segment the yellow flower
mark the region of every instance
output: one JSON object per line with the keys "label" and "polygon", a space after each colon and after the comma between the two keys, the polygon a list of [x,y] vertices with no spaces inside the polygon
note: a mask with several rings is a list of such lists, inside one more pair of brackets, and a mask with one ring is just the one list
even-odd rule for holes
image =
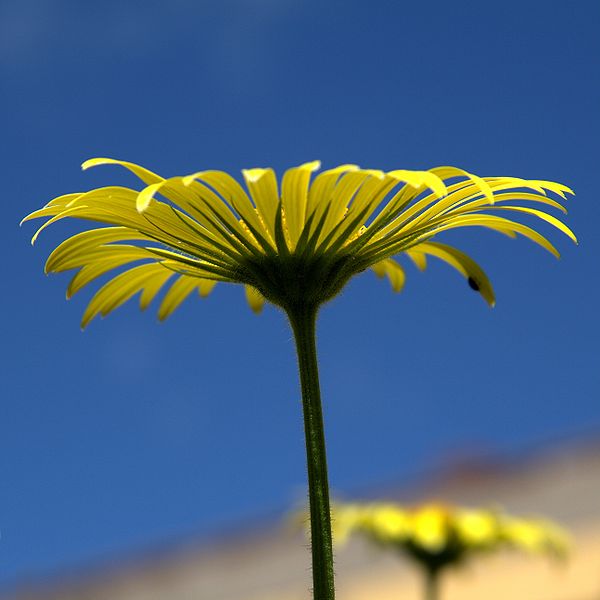
{"label": "yellow flower", "polygon": [[338,520],[344,534],[338,542],[344,542],[353,533],[362,533],[379,544],[404,551],[428,569],[437,570],[453,564],[457,564],[472,554],[505,548],[523,549],[529,552],[564,557],[568,554],[570,543],[568,534],[556,524],[548,520],[519,518],[507,515],[498,510],[464,508],[436,503],[428,503],[412,508],[386,503],[356,504],[335,504],[333,510],[334,523]]}
{"label": "yellow flower", "polygon": [[172,282],[159,305],[159,319],[167,318],[194,290],[204,297],[218,281],[245,284],[247,300],[254,311],[259,312],[266,299],[289,312],[301,304],[316,307],[336,295],[351,277],[369,268],[389,279],[395,292],[404,286],[404,269],[392,256],[405,254],[422,270],[429,255],[440,259],[457,269],[491,306],[494,302],[494,292],[484,272],[470,257],[453,247],[431,240],[435,235],[457,227],[481,226],[512,236],[522,234],[557,256],[558,252],[548,240],[532,228],[499,215],[506,212],[534,216],[562,231],[575,241],[575,236],[562,222],[539,208],[513,204],[518,201],[566,210],[545,192],[549,191],[563,198],[572,190],[558,183],[509,177],[479,177],[453,167],[440,167],[425,171],[396,170],[388,172],[361,169],[354,165],[343,165],[311,177],[321,164],[313,162],[286,170],[279,186],[274,170],[258,168],[242,171],[247,191],[229,174],[219,171],[203,171],[185,176],[165,179],[139,165],[101,157],[84,162],[83,169],[104,164],[119,164],[137,175],[146,186],[139,191],[116,185],[59,196],[25,218],[50,217],[33,237],[32,244],[45,227],[66,217],[99,222],[109,226],[90,229],[64,240],[47,259],[46,272],[77,270],[67,289],[67,298],[115,268],[121,271],[101,287],[89,303],[82,320],[83,328],[98,314],[105,316],[139,292],[141,309],[145,309],[167,283]]}
{"label": "yellow flower", "polygon": [[424,577],[425,597],[432,600],[438,597],[441,576],[448,568],[459,565],[474,555],[486,553],[504,548],[522,549],[528,552],[566,559],[570,548],[569,534],[556,524],[548,520],[519,518],[505,514],[498,510],[474,509],[434,503],[428,503],[412,508],[386,503],[356,504],[338,504],[333,505],[332,517],[334,525],[344,534],[335,538],[337,544],[345,543],[353,533],[361,534],[382,547],[401,552],[412,560],[420,569]]}

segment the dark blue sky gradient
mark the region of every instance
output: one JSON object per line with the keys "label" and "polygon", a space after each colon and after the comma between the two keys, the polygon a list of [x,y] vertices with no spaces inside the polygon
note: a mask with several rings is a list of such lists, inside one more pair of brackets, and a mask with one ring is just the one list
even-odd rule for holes
{"label": "dark blue sky gradient", "polygon": [[326,168],[347,162],[384,169],[456,165],[481,175],[506,175],[562,181],[575,189],[567,221],[581,240],[579,246],[541,224],[563,255],[560,261],[526,240],[511,241],[490,231],[464,230],[444,236],[482,263],[496,288],[497,306],[491,311],[454,271],[432,259],[425,274],[407,265],[406,291],[397,296],[371,273],[356,278],[320,315],[319,342],[332,486],[340,495],[383,481],[400,480],[469,449],[506,454],[540,441],[600,430],[598,184],[600,5],[596,2],[322,2],[298,0],[127,2],[4,0],[0,5],[0,85],[4,263],[0,395],[0,583],[10,587],[14,581],[72,569],[191,534],[205,535],[291,505],[304,497],[305,471],[299,393],[291,335],[283,316],[270,306],[258,318],[247,309],[241,288],[219,285],[207,300],[190,299],[163,325],[156,324],[156,305],[143,315],[132,301],[82,334],[78,324],[92,288],[65,302],[68,275],[43,277],[43,264],[49,251],[80,226],[64,221],[45,231],[33,249],[28,243],[36,225],[16,226],[23,216],[59,194],[115,183],[135,184],[132,178],[109,166],[82,173],[78,165],[89,157],[106,156],[136,161],[168,177],[215,167],[237,174],[245,167],[273,166],[277,171],[318,157]]}

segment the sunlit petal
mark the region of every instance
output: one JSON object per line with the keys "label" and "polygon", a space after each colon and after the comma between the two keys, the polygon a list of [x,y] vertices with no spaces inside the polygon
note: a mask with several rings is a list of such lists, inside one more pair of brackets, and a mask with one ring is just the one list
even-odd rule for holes
{"label": "sunlit petal", "polygon": [[117,165],[130,171],[145,184],[138,190],[116,185],[58,196],[23,219],[46,218],[32,238],[32,244],[47,227],[63,219],[98,222],[107,226],[73,234],[51,253],[46,264],[46,272],[76,271],[66,292],[69,296],[113,270],[118,273],[96,293],[84,315],[84,326],[98,314],[106,315],[139,291],[141,308],[146,308],[170,279],[175,281],[160,302],[159,317],[166,319],[195,288],[202,296],[210,292],[217,281],[244,284],[249,305],[257,313],[267,301],[286,309],[300,304],[319,305],[333,298],[352,277],[370,268],[379,276],[388,278],[394,291],[402,290],[406,281],[402,255],[424,271],[428,255],[441,259],[460,272],[491,306],[495,303],[492,285],[479,265],[462,251],[438,242],[438,236],[451,229],[480,226],[513,237],[521,234],[558,257],[554,244],[534,227],[497,215],[506,211],[550,225],[577,242],[572,230],[547,210],[566,210],[550,193],[564,200],[573,190],[559,183],[513,177],[481,177],[456,167],[445,166],[424,170],[395,169],[387,172],[344,164],[311,177],[321,164],[315,160],[287,170],[281,180],[281,193],[275,173],[270,167],[242,170],[246,188],[227,172],[212,170],[198,171],[189,175],[164,178],[134,163],[107,158],[97,158],[84,162],[83,169],[101,165]]}

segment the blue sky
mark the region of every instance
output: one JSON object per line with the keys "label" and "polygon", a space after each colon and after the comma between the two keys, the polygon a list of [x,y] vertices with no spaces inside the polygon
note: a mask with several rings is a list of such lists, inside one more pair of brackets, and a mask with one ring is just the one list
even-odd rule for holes
{"label": "blue sky", "polygon": [[130,2],[4,0],[0,5],[0,94],[4,204],[5,272],[2,297],[0,405],[0,584],[9,588],[16,582],[71,570],[186,536],[213,534],[254,517],[280,511],[304,498],[305,470],[299,395],[291,335],[283,316],[271,307],[257,318],[247,309],[241,289],[220,285],[207,300],[190,299],[165,324],[157,324],[155,308],[141,314],[133,302],[81,333],[78,323],[92,289],[66,303],[63,295],[69,276],[43,276],[46,254],[77,226],[65,221],[46,231],[33,249],[28,243],[35,226],[16,227],[22,216],[62,193],[133,180],[108,167],[82,173],[78,165],[88,157],[107,156],[138,162],[168,177],[213,167],[237,173],[244,167],[271,166],[281,170],[318,157],[326,168],[346,162],[384,169],[456,165],[481,175],[509,175],[560,181],[576,189],[567,220],[580,239],[578,248],[560,234],[546,230],[563,254],[560,262],[526,240],[511,241],[486,231],[459,231],[445,237],[478,259],[494,282],[498,305],[492,310],[448,267],[432,263],[424,274],[408,267],[406,290],[398,296],[370,273],[355,279],[320,315],[319,342],[332,487],[340,495],[384,481],[400,481],[464,452],[513,453],[542,441],[600,432],[598,278],[600,210],[597,195],[600,83],[598,73],[600,6],[597,2],[422,3],[285,0]]}

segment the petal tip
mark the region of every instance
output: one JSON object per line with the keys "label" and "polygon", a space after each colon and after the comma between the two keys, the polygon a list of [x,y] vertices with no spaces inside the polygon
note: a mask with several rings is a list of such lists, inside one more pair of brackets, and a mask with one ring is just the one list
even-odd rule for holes
{"label": "petal tip", "polygon": [[242,172],[243,175],[246,180],[251,183],[254,183],[260,180],[265,173],[266,173],[267,169],[261,168],[253,168],[249,169],[243,169]]}
{"label": "petal tip", "polygon": [[117,162],[113,159],[102,157],[97,157],[93,158],[87,160],[82,163],[81,168],[84,171],[95,166],[105,164]]}
{"label": "petal tip", "polygon": [[143,214],[148,208],[150,204],[153,199],[153,196],[144,196],[140,197],[141,193],[136,200],[136,209],[139,214]]}
{"label": "petal tip", "polygon": [[100,160],[96,158],[92,158],[85,161],[81,164],[81,169],[84,171],[96,165],[98,160]]}

